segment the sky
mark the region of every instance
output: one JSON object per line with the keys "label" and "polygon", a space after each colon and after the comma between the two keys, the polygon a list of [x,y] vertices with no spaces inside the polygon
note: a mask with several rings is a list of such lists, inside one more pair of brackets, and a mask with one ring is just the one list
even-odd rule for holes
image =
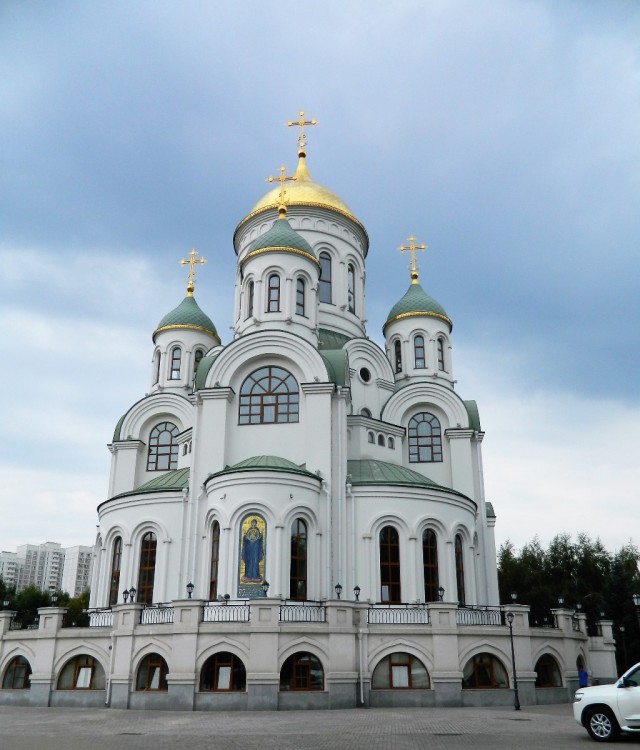
{"label": "sky", "polygon": [[184,296],[186,275],[177,262],[193,247],[209,262],[197,271],[196,298],[227,344],[231,339],[234,271],[233,230],[268,188],[264,178],[296,163],[296,130],[284,126],[302,110],[319,121],[308,135],[307,163],[313,179],[338,194],[368,230],[367,331],[380,344],[387,313],[408,287],[407,258],[396,251],[411,233],[430,248],[418,257],[422,287],[441,303],[453,321],[452,354],[459,395],[479,402],[486,496],[495,508],[497,545],[510,540],[518,549],[537,535],[544,545],[558,533],[598,536],[611,552],[632,540],[639,544],[640,361],[640,4],[635,1],[428,0],[288,2],[123,0],[4,2],[0,4],[0,538],[0,550],[26,543],[93,544],[98,504],[106,498],[111,439],[117,419],[149,389],[154,327]]}

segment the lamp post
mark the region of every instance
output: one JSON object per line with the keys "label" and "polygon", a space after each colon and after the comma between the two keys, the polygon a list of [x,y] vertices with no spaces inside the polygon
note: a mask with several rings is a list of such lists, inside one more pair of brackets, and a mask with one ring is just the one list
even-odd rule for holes
{"label": "lamp post", "polygon": [[133,604],[135,600],[136,590],[133,586],[129,589],[129,594],[131,604],[132,602]]}
{"label": "lamp post", "polygon": [[443,586],[440,586],[438,589],[438,601],[443,601],[445,590]]}
{"label": "lamp post", "polygon": [[337,598],[337,599],[341,599],[342,585],[339,583],[338,582],[335,586],[335,590]]}
{"label": "lamp post", "polygon": [[355,601],[359,601],[359,597],[361,592],[361,588],[356,584],[355,588],[354,586],[354,591]]}
{"label": "lamp post", "polygon": [[122,593],[124,603],[126,604],[128,601],[129,595],[129,591],[128,589],[124,589]]}
{"label": "lamp post", "polygon": [[188,595],[188,598],[191,600],[194,589],[195,588],[193,583],[189,582],[186,587]]}
{"label": "lamp post", "polygon": [[264,596],[265,597],[267,597],[268,593],[268,590],[270,585],[268,581],[264,580],[264,582],[262,584],[262,588]]}
{"label": "lamp post", "polygon": [[517,678],[515,656],[513,636],[513,627],[514,615],[510,610],[506,615],[507,622],[509,627],[510,642],[511,650],[513,674],[514,690],[514,709],[517,711],[521,710],[518,691]]}

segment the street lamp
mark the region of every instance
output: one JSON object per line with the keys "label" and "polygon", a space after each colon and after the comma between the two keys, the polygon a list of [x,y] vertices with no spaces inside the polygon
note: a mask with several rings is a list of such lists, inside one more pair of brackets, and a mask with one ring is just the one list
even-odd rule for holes
{"label": "street lamp", "polygon": [[513,635],[513,627],[514,615],[510,610],[506,615],[506,618],[509,628],[512,661],[514,689],[514,708],[516,711],[520,711],[520,706],[518,690],[516,668]]}
{"label": "street lamp", "polygon": [[339,583],[338,582],[335,586],[335,590],[337,598],[338,599],[342,598],[341,597],[341,593],[343,588],[341,584]]}
{"label": "street lamp", "polygon": [[270,585],[268,581],[264,580],[264,581],[262,584],[262,589],[265,597],[267,597],[268,591]]}
{"label": "street lamp", "polygon": [[359,601],[359,597],[361,592],[361,588],[357,585],[354,587],[354,591],[355,601]]}
{"label": "street lamp", "polygon": [[54,590],[51,594],[50,596],[52,604],[55,606],[56,602],[57,604],[58,595],[56,591]]}
{"label": "street lamp", "polygon": [[133,603],[134,603],[136,594],[136,589],[132,586],[129,591],[130,602]]}
{"label": "street lamp", "polygon": [[122,593],[124,603],[126,604],[128,602],[129,594],[129,590],[125,589],[124,589]]}
{"label": "street lamp", "polygon": [[443,586],[440,586],[438,589],[438,599],[439,601],[443,601],[445,590]]}
{"label": "street lamp", "polygon": [[188,595],[188,598],[190,599],[192,598],[192,594],[195,588],[193,583],[189,582],[186,587]]}

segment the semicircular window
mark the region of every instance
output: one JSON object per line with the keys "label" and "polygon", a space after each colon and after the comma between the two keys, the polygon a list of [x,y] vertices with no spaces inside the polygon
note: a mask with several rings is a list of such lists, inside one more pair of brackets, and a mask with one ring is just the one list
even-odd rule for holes
{"label": "semicircular window", "polygon": [[430,689],[429,677],[426,669],[420,660],[405,652],[395,652],[383,658],[376,666],[373,672],[371,686],[373,690],[384,689]]}
{"label": "semicircular window", "polygon": [[144,657],[138,669],[136,681],[136,691],[168,691],[168,686],[167,680],[168,668],[167,663],[163,657],[156,653],[152,653]]}
{"label": "semicircular window", "polygon": [[2,689],[31,689],[30,676],[32,672],[31,667],[27,659],[22,656],[17,656],[11,660],[5,672],[2,683]]}
{"label": "semicircular window", "polygon": [[501,662],[493,655],[485,652],[477,654],[470,659],[465,666],[463,672],[462,689],[497,689],[509,687],[507,673]]}
{"label": "semicircular window", "polygon": [[239,408],[239,424],[258,424],[291,423],[299,421],[299,395],[298,384],[293,375],[283,368],[272,366],[267,366],[254,371],[245,380],[241,386]]}
{"label": "semicircular window", "polygon": [[436,416],[427,412],[422,412],[415,415],[410,419],[408,427],[409,443],[409,461],[413,463],[442,462],[442,442],[441,425]]}
{"label": "semicircular window", "polygon": [[308,691],[323,690],[324,684],[324,674],[322,666],[319,660],[313,654],[306,652],[297,652],[286,659],[281,669],[280,676],[280,691]]}
{"label": "semicircular window", "polygon": [[246,690],[246,671],[243,662],[235,655],[229,652],[218,652],[207,659],[201,671],[199,688],[201,692],[212,692],[223,691],[234,692]]}
{"label": "semicircular window", "polygon": [[554,657],[547,653],[542,655],[537,661],[535,665],[536,679],[535,684],[535,688],[562,687],[562,680],[560,670],[557,662]]}
{"label": "semicircular window", "polygon": [[179,432],[178,427],[171,422],[163,422],[153,427],[149,437],[149,442],[147,466],[147,471],[161,471],[177,469],[178,451],[177,436]]}
{"label": "semicircular window", "polygon": [[92,656],[85,654],[80,654],[69,660],[65,665],[60,674],[57,685],[57,690],[92,690],[90,689],[103,690],[105,687],[105,673],[101,664]]}

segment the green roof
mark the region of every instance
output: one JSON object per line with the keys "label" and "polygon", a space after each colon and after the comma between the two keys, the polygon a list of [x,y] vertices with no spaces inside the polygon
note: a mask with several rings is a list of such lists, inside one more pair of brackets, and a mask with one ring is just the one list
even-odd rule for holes
{"label": "green roof", "polygon": [[299,234],[292,228],[287,220],[279,218],[275,220],[273,226],[266,232],[255,240],[249,247],[245,256],[245,260],[251,255],[263,252],[276,251],[291,252],[309,256],[317,262],[317,259],[314,251],[310,244]]}
{"label": "green roof", "polygon": [[178,491],[188,487],[190,470],[188,467],[183,469],[171,470],[163,473],[133,490],[116,495],[115,497],[120,497],[157,492]]}
{"label": "green roof", "polygon": [[485,503],[486,509],[486,517],[489,518],[496,518],[496,515],[493,506],[491,502],[487,502]]}
{"label": "green roof", "polygon": [[320,481],[320,477],[307,470],[304,464],[298,465],[287,459],[278,456],[270,455],[263,455],[247,458],[233,465],[228,465],[222,470],[210,475],[214,477],[230,473],[238,472],[267,471],[291,473],[311,477]]}
{"label": "green roof", "polygon": [[348,370],[346,353],[339,349],[337,350],[328,350],[320,351],[319,353],[324,362],[327,372],[328,380],[338,386],[342,386],[347,385],[349,381],[348,374]]}
{"label": "green roof", "polygon": [[180,304],[180,305],[163,317],[153,334],[154,341],[157,334],[163,330],[174,329],[191,329],[202,330],[219,339],[215,326],[209,317],[201,310],[193,296],[187,295]]}
{"label": "green roof", "polygon": [[450,488],[438,484],[418,472],[399,465],[377,460],[349,460],[347,471],[351,476],[351,485],[364,485],[409,486],[441,490],[465,497],[466,495]]}
{"label": "green roof", "polygon": [[318,332],[319,339],[318,342],[318,349],[321,350],[342,349],[347,342],[351,340],[349,336],[326,329],[320,328]]}
{"label": "green roof", "polygon": [[452,323],[445,311],[440,304],[426,293],[418,283],[412,283],[403,297],[394,305],[389,314],[383,329],[393,321],[400,318],[416,316],[436,317],[444,320],[452,329]]}
{"label": "green roof", "polygon": [[467,411],[469,418],[469,424],[470,428],[477,432],[482,432],[481,427],[478,407],[476,400],[467,400],[463,402]]}

